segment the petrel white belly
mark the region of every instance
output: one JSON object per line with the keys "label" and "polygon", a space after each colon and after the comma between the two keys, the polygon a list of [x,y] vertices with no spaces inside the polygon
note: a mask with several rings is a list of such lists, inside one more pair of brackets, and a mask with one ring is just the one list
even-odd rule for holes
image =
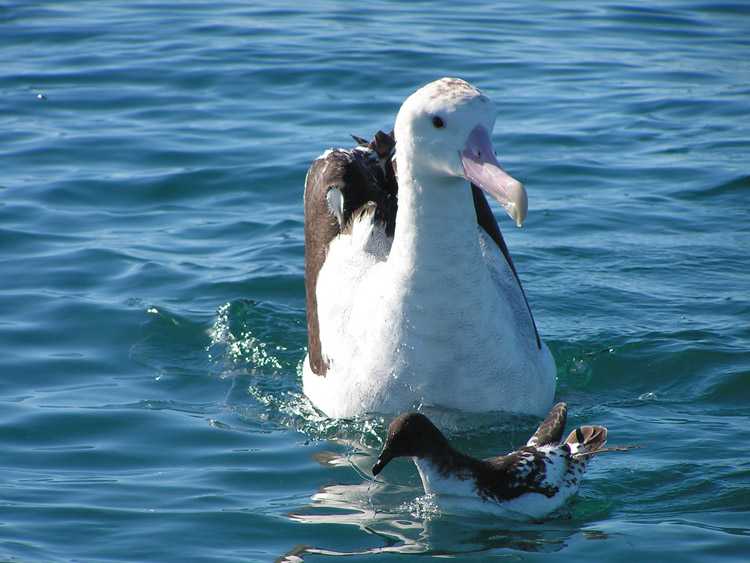
{"label": "petrel white belly", "polygon": [[[502,501],[490,498],[483,498],[470,472],[466,471],[452,474],[444,474],[428,460],[413,458],[426,493],[435,496],[435,501],[443,511],[463,513],[467,511],[488,512],[505,518],[525,520],[542,518],[559,509],[577,493],[587,463],[583,460],[570,464],[565,451],[558,445],[542,446],[539,451],[548,454],[555,449],[557,455],[546,457],[544,461],[545,478],[540,485],[554,487],[555,493],[551,496],[536,492],[524,492],[515,498]],[[524,467],[519,467],[519,478],[525,477],[532,469],[530,465],[524,474]]]}
{"label": "petrel white belly", "polygon": [[332,417],[351,417],[367,412],[393,413],[425,405],[472,411],[499,411],[544,414],[553,400],[555,385],[555,363],[545,343],[538,349],[533,325],[515,277],[497,245],[480,229],[475,227],[482,254],[462,264],[462,257],[449,256],[431,276],[403,276],[390,255],[390,241],[368,214],[354,224],[351,234],[341,234],[331,244],[317,283],[318,312],[322,352],[329,365],[324,377],[313,373],[306,359],[303,375],[305,393],[317,407]]}

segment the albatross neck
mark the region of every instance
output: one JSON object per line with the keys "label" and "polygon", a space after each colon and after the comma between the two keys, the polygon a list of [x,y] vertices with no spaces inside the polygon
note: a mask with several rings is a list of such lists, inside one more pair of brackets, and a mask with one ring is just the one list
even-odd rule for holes
{"label": "albatross neck", "polygon": [[445,273],[460,272],[465,275],[480,271],[477,265],[481,263],[481,252],[477,231],[476,216],[470,187],[466,179],[421,171],[406,159],[399,159],[399,183],[398,206],[394,238],[389,260],[393,262],[394,266],[410,277],[424,275],[430,284],[435,284]]}

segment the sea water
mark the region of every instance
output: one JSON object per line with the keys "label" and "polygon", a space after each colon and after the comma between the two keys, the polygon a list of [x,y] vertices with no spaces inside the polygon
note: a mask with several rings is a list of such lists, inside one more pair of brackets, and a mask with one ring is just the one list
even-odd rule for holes
{"label": "sea water", "polygon": [[[750,74],[750,8],[746,2],[673,1],[657,2],[255,2],[38,1],[12,0],[0,6],[0,555],[3,561],[310,561],[347,553],[351,559],[401,560],[407,554],[542,561],[553,551],[557,561],[747,561],[750,557]],[[379,415],[351,421],[327,420],[301,394],[300,366],[306,346],[303,262],[303,181],[310,161],[327,148],[352,145],[349,133],[365,136],[391,128],[401,101],[422,84],[445,75],[465,78],[484,90],[500,109],[493,139],[502,166],[528,186],[530,214],[522,230],[495,208],[542,334],[557,360],[559,399],[570,403],[570,424],[605,424],[612,444],[641,444],[641,449],[594,459],[578,496],[562,513],[541,523],[522,524],[440,512],[424,494],[411,462],[395,460],[375,483],[368,473],[389,421]],[[525,442],[539,420],[490,414],[476,418],[459,415],[447,431],[458,447],[476,456],[498,455]]]}

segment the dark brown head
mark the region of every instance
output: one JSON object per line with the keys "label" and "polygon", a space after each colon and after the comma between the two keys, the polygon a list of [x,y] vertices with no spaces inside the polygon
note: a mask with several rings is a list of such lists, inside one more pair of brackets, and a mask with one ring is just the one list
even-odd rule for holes
{"label": "dark brown head", "polygon": [[411,412],[400,415],[392,421],[389,426],[387,439],[375,465],[372,469],[373,475],[377,476],[390,461],[397,457],[427,457],[450,448],[447,440],[437,427],[422,413]]}

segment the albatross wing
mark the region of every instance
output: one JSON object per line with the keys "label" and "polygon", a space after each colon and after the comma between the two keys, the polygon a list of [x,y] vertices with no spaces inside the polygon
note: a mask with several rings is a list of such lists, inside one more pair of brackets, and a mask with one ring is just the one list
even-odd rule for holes
{"label": "albatross wing", "polygon": [[328,248],[332,240],[344,231],[356,213],[370,203],[374,203],[376,218],[385,224],[386,233],[393,235],[396,211],[396,181],[390,158],[395,144],[392,136],[379,131],[369,143],[355,136],[359,146],[351,150],[339,149],[328,150],[313,162],[306,176],[304,196],[305,250],[305,277],[307,308],[308,350],[310,367],[315,374],[325,375],[328,367],[322,355],[316,291],[318,275],[327,255]]}

